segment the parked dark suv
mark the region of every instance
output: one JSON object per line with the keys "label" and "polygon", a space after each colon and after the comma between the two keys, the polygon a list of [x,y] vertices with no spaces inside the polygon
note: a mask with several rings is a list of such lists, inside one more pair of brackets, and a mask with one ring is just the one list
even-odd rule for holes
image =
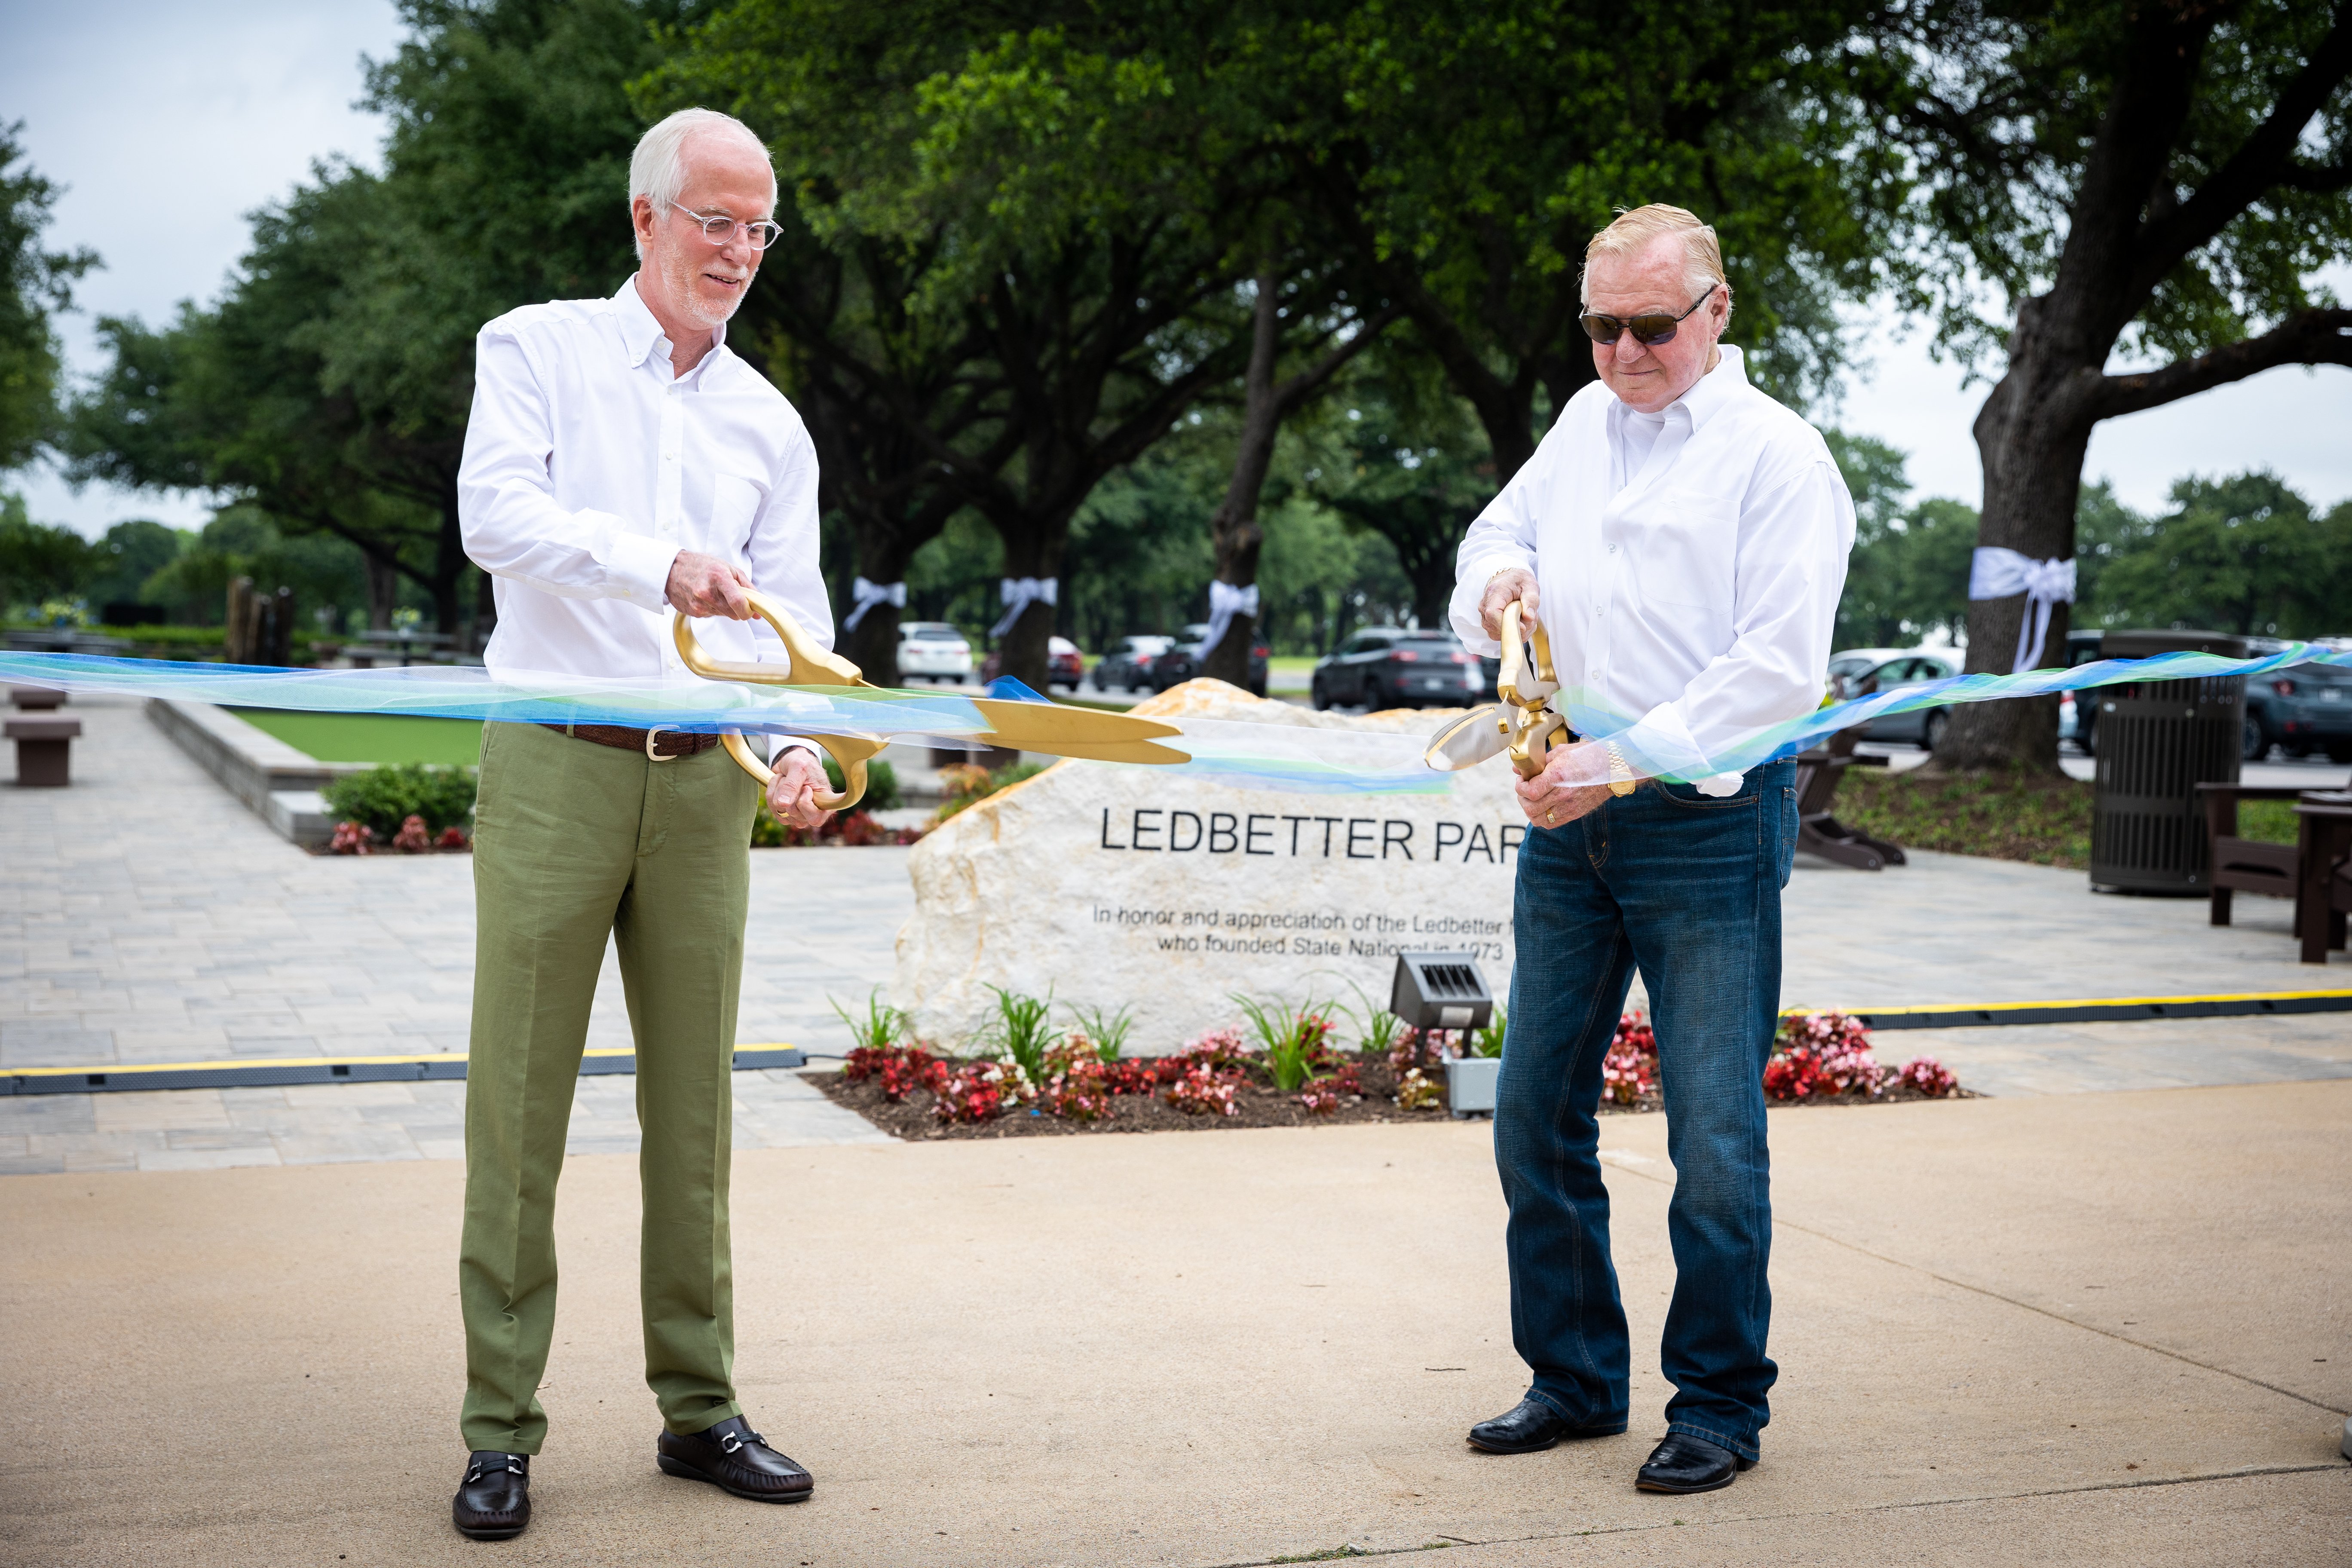
{"label": "parked dark suv", "polygon": [[[2242,755],[2247,762],[2263,760],[2274,743],[2296,759],[2322,751],[2334,763],[2352,763],[2352,668],[2308,663],[2277,670],[2247,680]],[[2281,650],[2286,644],[2256,638],[2252,651],[2256,658]]]}
{"label": "parked dark suv", "polygon": [[1360,631],[1336,652],[1317,663],[1310,684],[1314,708],[1360,705],[1371,710],[1402,707],[1467,707],[1483,700],[1493,688],[1480,658],[1468,652],[1450,631],[1386,628]]}
{"label": "parked dark suv", "polygon": [[[1156,693],[1201,675],[1204,658],[1202,646],[1210,628],[1206,622],[1185,626],[1176,644],[1152,659],[1148,673],[1148,682]],[[1251,649],[1247,689],[1255,696],[1266,696],[1269,647],[1255,643]]]}

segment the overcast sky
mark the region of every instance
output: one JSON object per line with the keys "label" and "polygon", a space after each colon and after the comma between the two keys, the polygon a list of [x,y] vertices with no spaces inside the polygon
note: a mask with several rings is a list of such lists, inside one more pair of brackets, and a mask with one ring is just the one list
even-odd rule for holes
{"label": "overcast sky", "polygon": [[[362,89],[361,56],[386,56],[401,35],[394,7],[382,0],[0,0],[0,120],[25,121],[22,140],[35,167],[68,189],[58,205],[49,246],[94,247],[107,264],[79,289],[79,310],[60,323],[73,369],[86,375],[99,367],[89,326],[102,313],[164,320],[182,299],[210,300],[243,249],[249,210],[283,195],[321,158],[374,162],[381,121],[352,107]],[[2268,466],[2323,506],[2352,495],[2352,369],[2286,370],[2098,427],[2085,474],[2111,480],[2129,505],[2153,510],[2176,478]],[[1888,321],[1864,338],[1865,369],[1852,376],[1841,408],[1820,412],[1851,430],[1880,437],[1910,455],[1909,475],[1921,493],[1977,500],[1981,482],[1969,427],[1985,388],[1962,388],[1958,371],[1930,360],[1924,335]],[[26,494],[34,517],[96,534],[125,517],[152,517],[192,527],[210,515],[203,497],[128,493],[93,486],[78,494],[38,468],[0,479]]]}

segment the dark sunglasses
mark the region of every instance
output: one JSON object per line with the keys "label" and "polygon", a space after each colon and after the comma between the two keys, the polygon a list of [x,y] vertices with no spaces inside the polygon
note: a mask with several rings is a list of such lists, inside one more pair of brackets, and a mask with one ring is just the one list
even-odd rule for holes
{"label": "dark sunglasses", "polygon": [[1580,326],[1596,343],[1613,345],[1622,332],[1630,331],[1638,342],[1647,346],[1661,345],[1675,338],[1680,321],[1703,305],[1720,284],[1713,284],[1680,315],[1659,313],[1642,314],[1624,321],[1605,314],[1587,313],[1579,318]]}

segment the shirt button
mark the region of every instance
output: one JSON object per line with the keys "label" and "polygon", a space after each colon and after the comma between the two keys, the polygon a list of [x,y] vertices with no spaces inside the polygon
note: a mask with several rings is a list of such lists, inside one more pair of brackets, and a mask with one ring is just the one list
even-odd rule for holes
{"label": "shirt button", "polygon": [[1609,553],[1613,554],[1618,552],[1619,547],[1617,543],[1612,542],[1607,548]]}

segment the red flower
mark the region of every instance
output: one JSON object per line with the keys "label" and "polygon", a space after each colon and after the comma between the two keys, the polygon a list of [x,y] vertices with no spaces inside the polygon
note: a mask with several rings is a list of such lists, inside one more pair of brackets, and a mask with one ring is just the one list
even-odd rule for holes
{"label": "red flower", "polygon": [[1952,1094],[1958,1087],[1956,1076],[1932,1057],[1920,1057],[1904,1064],[1898,1076],[1905,1085],[1925,1095],[1940,1098]]}
{"label": "red flower", "polygon": [[393,839],[391,847],[395,852],[409,854],[427,852],[431,847],[431,839],[423,818],[419,816],[410,815],[404,819],[401,827]]}
{"label": "red flower", "polygon": [[337,855],[369,855],[374,853],[373,830],[357,821],[346,821],[337,825],[329,846],[329,852]]}

